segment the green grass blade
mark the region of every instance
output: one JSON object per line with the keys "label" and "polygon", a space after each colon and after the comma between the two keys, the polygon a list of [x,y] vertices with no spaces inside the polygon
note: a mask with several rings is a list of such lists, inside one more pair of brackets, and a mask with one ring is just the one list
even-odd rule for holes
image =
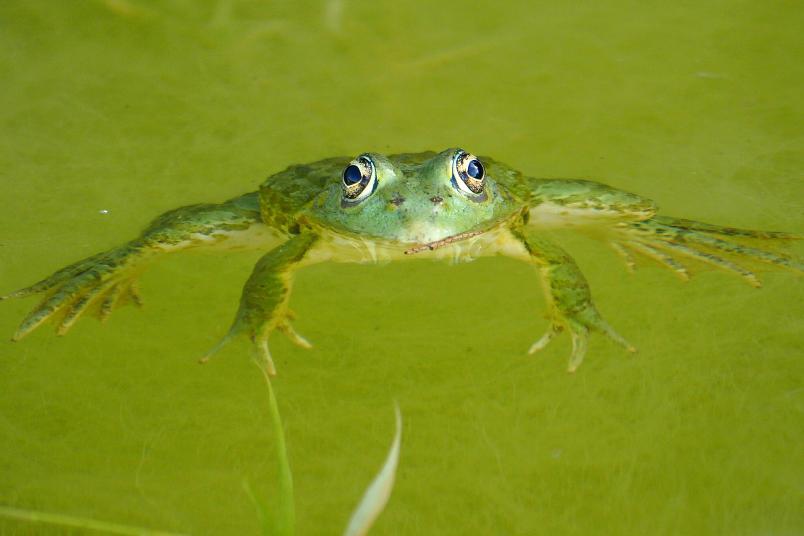
{"label": "green grass blade", "polygon": [[0,517],[25,521],[32,523],[39,523],[95,531],[102,533],[129,536],[178,536],[178,534],[106,522],[60,514],[20,509],[0,506]]}
{"label": "green grass blade", "polygon": [[[269,375],[264,368],[258,365],[267,383],[269,396],[269,408],[273,425],[273,433],[275,440],[275,446],[279,479],[278,502],[276,511],[271,513],[270,521],[267,525],[272,529],[267,533],[271,536],[293,536],[295,529],[295,517],[292,474],[287,455],[283,425]],[[263,511],[271,511],[267,508],[262,508]]]}
{"label": "green grass blade", "polygon": [[244,479],[242,483],[244,491],[245,491],[252,503],[256,511],[263,535],[266,536],[273,534],[274,528],[274,523],[265,503],[259,499],[252,488],[248,479]]}
{"label": "green grass blade", "polygon": [[364,494],[361,500],[351,517],[343,536],[363,536],[367,533],[385,507],[390,496],[394,483],[398,462],[401,441],[402,419],[398,405],[395,406],[396,428],[394,439],[383,466]]}

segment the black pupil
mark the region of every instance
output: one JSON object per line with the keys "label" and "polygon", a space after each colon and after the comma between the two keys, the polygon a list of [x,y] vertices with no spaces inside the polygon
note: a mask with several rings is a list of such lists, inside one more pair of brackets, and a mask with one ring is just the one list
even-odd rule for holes
{"label": "black pupil", "polygon": [[360,169],[357,165],[352,164],[347,167],[344,171],[343,176],[343,180],[346,185],[352,185],[357,183],[362,180],[362,173]]}
{"label": "black pupil", "polygon": [[472,159],[469,163],[467,167],[467,174],[474,179],[479,180],[483,179],[484,171],[482,164],[476,159]]}

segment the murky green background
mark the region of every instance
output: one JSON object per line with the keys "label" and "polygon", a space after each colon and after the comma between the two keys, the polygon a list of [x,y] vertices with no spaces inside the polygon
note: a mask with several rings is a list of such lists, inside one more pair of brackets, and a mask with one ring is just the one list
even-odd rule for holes
{"label": "murky green background", "polygon": [[[64,265],[130,238],[157,213],[183,204],[220,200],[254,188],[266,175],[292,163],[366,151],[412,151],[455,146],[494,156],[533,175],[594,178],[657,199],[666,214],[758,228],[804,231],[803,11],[799,2],[440,2],[107,0],[64,2],[3,0],[0,17],[0,293],[25,285]],[[804,286],[799,276],[772,272],[759,292],[727,274],[707,272],[683,285],[670,272],[651,267],[629,276],[617,257],[600,244],[566,235],[565,242],[588,277],[603,315],[641,349],[636,357],[595,336],[586,363],[575,376],[564,373],[570,343],[564,337],[537,358],[524,352],[546,326],[539,284],[531,268],[502,258],[455,266],[416,262],[386,266],[320,265],[300,273],[292,300],[299,330],[317,344],[312,351],[297,349],[279,336],[271,340],[280,375],[275,383],[294,469],[299,534],[337,534],[384,456],[393,432],[393,400],[398,400],[406,422],[396,491],[374,534],[802,534]],[[268,496],[275,474],[266,390],[244,343],[234,345],[204,368],[194,362],[228,327],[242,286],[260,252],[178,255],[155,265],[142,279],[146,310],[122,309],[104,326],[83,320],[63,339],[44,328],[19,344],[0,343],[0,504],[197,534],[254,534],[259,523],[241,482]],[[0,333],[10,336],[34,299],[0,304]],[[0,521],[2,534],[56,532]]]}

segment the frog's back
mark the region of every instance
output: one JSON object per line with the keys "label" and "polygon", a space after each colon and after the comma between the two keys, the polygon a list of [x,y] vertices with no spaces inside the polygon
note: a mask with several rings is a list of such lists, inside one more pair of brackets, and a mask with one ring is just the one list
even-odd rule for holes
{"label": "frog's back", "polygon": [[273,227],[287,230],[295,224],[295,216],[320,193],[326,190],[333,185],[339,186],[343,169],[347,166],[352,158],[343,156],[324,159],[310,163],[293,165],[278,173],[272,175],[260,185],[260,203],[263,222]]}

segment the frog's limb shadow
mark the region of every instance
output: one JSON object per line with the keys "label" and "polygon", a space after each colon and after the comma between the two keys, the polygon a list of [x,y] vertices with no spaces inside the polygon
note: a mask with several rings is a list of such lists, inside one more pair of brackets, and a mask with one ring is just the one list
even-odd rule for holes
{"label": "frog's limb shadow", "polygon": [[263,256],[256,264],[251,275],[244,286],[238,311],[231,327],[226,335],[199,361],[205,363],[214,354],[235,337],[245,333],[254,344],[258,362],[269,375],[276,375],[276,369],[269,350],[268,339],[271,332],[275,330],[283,332],[294,343],[301,347],[310,348],[311,344],[294,330],[290,322],[295,317],[288,307],[288,301],[292,284],[293,273],[318,238],[315,234],[306,232],[292,238]]}
{"label": "frog's limb shadow", "polygon": [[534,353],[546,347],[554,337],[566,329],[571,335],[572,349],[568,364],[568,372],[574,372],[580,366],[587,352],[590,331],[597,331],[603,333],[630,352],[636,352],[636,348],[616,332],[601,316],[592,302],[590,289],[583,275],[571,256],[558,246],[548,240],[533,233],[524,233],[514,230],[514,235],[522,242],[529,254],[529,261],[538,267],[543,281],[549,310],[550,325],[546,333],[530,347],[529,353]]}
{"label": "frog's limb shadow", "polygon": [[53,273],[39,282],[1,297],[0,300],[42,294],[42,300],[23,320],[11,340],[17,341],[48,321],[57,320],[57,334],[63,335],[84,315],[90,311],[103,321],[116,309],[128,303],[143,305],[136,280],[151,261],[163,254],[195,247],[226,246],[230,238],[261,224],[258,195],[254,192],[219,204],[192,205],[170,211],[156,218],[139,237],[123,245],[78,261]]}

